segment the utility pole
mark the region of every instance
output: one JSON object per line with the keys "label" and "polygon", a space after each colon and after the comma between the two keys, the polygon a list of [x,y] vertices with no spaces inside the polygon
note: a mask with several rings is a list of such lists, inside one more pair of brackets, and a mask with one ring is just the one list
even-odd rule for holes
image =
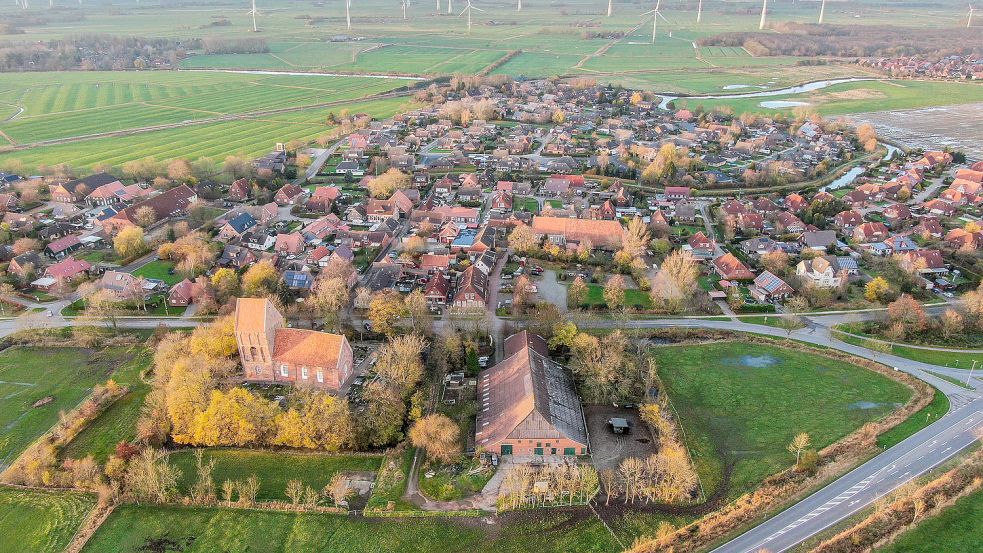
{"label": "utility pole", "polygon": [[973,372],[974,372],[977,361],[975,360],[974,359],[973,364],[969,376],[967,379],[966,384],[968,386],[970,386],[970,382],[973,376]]}

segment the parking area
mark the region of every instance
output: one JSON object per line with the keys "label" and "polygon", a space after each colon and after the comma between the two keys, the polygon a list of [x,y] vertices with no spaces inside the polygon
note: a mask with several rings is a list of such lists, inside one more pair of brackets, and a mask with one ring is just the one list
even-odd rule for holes
{"label": "parking area", "polygon": [[[611,405],[584,405],[591,445],[593,463],[598,470],[617,467],[623,459],[630,457],[644,458],[656,452],[656,445],[647,427],[641,420],[637,409],[618,408]],[[624,434],[614,434],[608,424],[608,420],[613,418],[622,418],[627,420],[631,430]]]}
{"label": "parking area", "polygon": [[567,286],[560,283],[557,279],[557,273],[552,270],[546,270],[540,279],[536,281],[539,297],[544,301],[558,307],[561,311],[565,311],[567,307]]}

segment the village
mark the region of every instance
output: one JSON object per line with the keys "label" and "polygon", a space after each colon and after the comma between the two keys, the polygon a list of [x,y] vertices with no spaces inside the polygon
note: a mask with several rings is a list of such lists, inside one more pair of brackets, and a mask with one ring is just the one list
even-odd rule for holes
{"label": "village", "polygon": [[[340,116],[349,130],[332,144],[281,143],[259,160],[230,162],[208,179],[183,159],[153,170],[136,166],[61,177],[0,174],[4,274],[0,302],[22,329],[34,331],[64,320],[92,323],[92,336],[76,323],[76,340],[103,340],[127,320],[198,328],[190,335],[158,337],[155,381],[135,437],[143,445],[305,449],[372,454],[411,443],[415,450],[386,453],[376,481],[362,472],[330,484],[330,513],[357,509],[396,516],[410,509],[455,512],[586,504],[602,489],[629,502],[693,503],[707,499],[653,362],[645,360],[649,337],[626,330],[631,319],[678,317],[778,327],[789,336],[815,314],[885,310],[885,317],[862,330],[899,342],[930,328],[949,337],[971,327],[955,309],[959,295],[976,293],[982,276],[983,162],[972,163],[957,151],[911,151],[879,141],[872,127],[802,112],[787,118],[665,106],[649,94],[587,82],[474,78],[427,90],[434,103],[381,121],[358,113]],[[11,469],[14,483],[37,485],[41,465],[56,473],[72,468],[31,449]],[[171,402],[189,386],[188,373],[202,380],[193,415],[178,415]],[[319,491],[290,483],[286,492],[294,508],[322,509]],[[259,483],[230,482],[224,503],[253,506]],[[814,473],[819,456],[804,444],[795,453],[795,472]],[[939,325],[926,322],[926,307],[947,309]],[[403,487],[389,490],[384,475],[402,470]],[[118,445],[111,459],[138,459]],[[138,483],[121,487],[142,498]]]}

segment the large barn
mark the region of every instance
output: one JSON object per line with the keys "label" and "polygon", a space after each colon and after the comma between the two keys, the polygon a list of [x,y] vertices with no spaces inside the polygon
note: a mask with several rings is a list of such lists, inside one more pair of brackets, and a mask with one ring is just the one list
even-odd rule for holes
{"label": "large barn", "polygon": [[549,358],[546,343],[542,337],[523,331],[507,338],[504,344],[505,359],[479,375],[478,392],[480,405],[477,421],[475,442],[478,447],[493,453],[521,456],[586,455],[590,446],[582,408],[570,373]]}

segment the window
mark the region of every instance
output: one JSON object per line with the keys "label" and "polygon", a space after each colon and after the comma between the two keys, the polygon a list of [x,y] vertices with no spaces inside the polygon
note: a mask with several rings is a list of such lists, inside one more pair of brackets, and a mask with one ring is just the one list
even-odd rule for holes
{"label": "window", "polygon": [[316,373],[316,379],[318,383],[322,383],[324,382],[323,371],[319,370]]}
{"label": "window", "polygon": [[305,381],[308,377],[308,371],[307,367],[302,367],[301,369],[301,373],[302,379],[305,379]]}
{"label": "window", "polygon": [[285,363],[280,366],[280,372],[281,376],[286,377],[288,376],[288,367]]}

